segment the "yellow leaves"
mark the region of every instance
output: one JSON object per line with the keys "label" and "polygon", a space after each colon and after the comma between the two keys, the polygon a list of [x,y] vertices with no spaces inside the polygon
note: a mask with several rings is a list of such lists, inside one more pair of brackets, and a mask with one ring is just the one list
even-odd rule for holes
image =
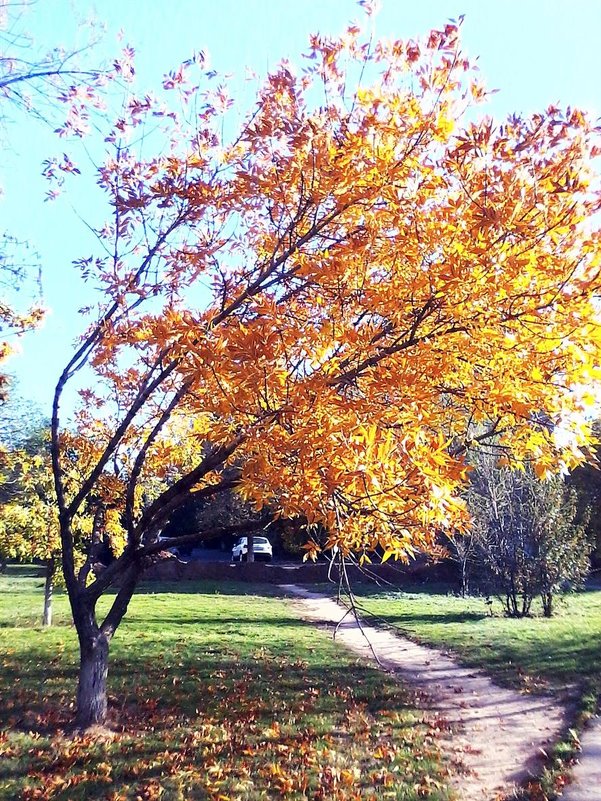
{"label": "yellow leaves", "polygon": [[2,481],[5,485],[8,501],[0,506],[0,551],[22,559],[39,558],[45,560],[57,555],[60,548],[58,525],[58,515],[53,490],[53,484],[49,455],[38,453],[30,454],[26,449],[17,449],[4,452],[2,468]]}
{"label": "yellow leaves", "polygon": [[356,429],[354,436],[356,442],[361,442],[365,445],[366,449],[370,449],[375,443],[378,432],[377,426],[373,424],[368,427],[361,425]]}
{"label": "yellow leaves", "polygon": [[122,552],[126,543],[126,533],[121,521],[122,517],[122,513],[120,509],[110,508],[105,511],[104,529],[108,537],[112,552],[117,558]]}
{"label": "yellow leaves", "polygon": [[316,561],[319,555],[321,549],[319,547],[312,539],[301,547],[305,550],[305,554],[303,556],[303,562],[310,560],[314,562]]}
{"label": "yellow leaves", "polygon": [[281,733],[279,724],[275,721],[272,726],[262,731],[262,736],[268,739],[275,739],[279,738]]}
{"label": "yellow leaves", "polygon": [[[599,241],[592,222],[598,202],[587,167],[595,135],[584,118],[552,110],[528,119],[462,121],[457,111],[469,94],[482,95],[458,49],[457,26],[451,25],[419,42],[377,42],[368,50],[358,30],[350,29],[339,39],[312,38],[312,62],[301,80],[283,65],[263,85],[252,119],[230,149],[212,119],[225,95],[210,105],[190,152],[106,167],[105,184],[143,210],[139,220],[149,220],[159,198],[166,240],[157,253],[156,270],[138,270],[146,254],[134,252],[148,231],[134,214],[127,214],[127,256],[115,266],[98,265],[111,302],[117,302],[120,317],[105,324],[92,361],[107,390],[104,397],[85,396],[80,422],[87,435],[76,443],[77,459],[64,467],[70,493],[88,473],[110,437],[112,403],[124,414],[150,375],[150,365],[173,365],[168,377],[133,421],[119,446],[118,463],[125,477],[161,414],[181,388],[177,411],[149,447],[135,496],[134,513],[197,465],[211,448],[234,440],[240,443],[228,461],[201,478],[199,488],[211,484],[225,465],[240,473],[236,491],[249,505],[318,524],[344,553],[356,551],[365,559],[377,548],[390,560],[429,546],[435,526],[461,526],[465,513],[457,498],[466,477],[461,448],[472,439],[474,426],[500,429],[509,460],[531,458],[545,466],[576,451],[539,431],[541,418],[550,426],[569,413],[582,412],[594,396],[569,389],[599,377],[601,338],[598,333]],[[123,540],[118,510],[123,511],[124,488],[106,472],[98,480],[101,499],[116,498],[107,525],[115,544]],[[314,103],[315,81],[326,90],[323,104]],[[574,435],[579,444],[590,436],[582,430]],[[347,83],[361,72],[362,86]]]}
{"label": "yellow leaves", "polygon": [[372,89],[361,87],[357,89],[355,95],[357,103],[365,104],[370,103],[373,99],[374,95]]}
{"label": "yellow leaves", "polygon": [[437,136],[442,141],[446,141],[455,129],[455,121],[441,112],[436,121],[436,126]]}

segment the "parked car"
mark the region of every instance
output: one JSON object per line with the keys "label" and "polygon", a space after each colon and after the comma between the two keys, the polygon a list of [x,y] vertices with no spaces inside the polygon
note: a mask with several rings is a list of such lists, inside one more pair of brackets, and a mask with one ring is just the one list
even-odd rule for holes
{"label": "parked car", "polygon": [[[165,547],[159,553],[163,554],[163,558],[165,554],[169,554],[178,558],[180,557],[180,553],[178,547]],[[169,538],[166,538],[159,535],[158,542],[161,543],[169,541]]]}
{"label": "parked car", "polygon": [[[266,537],[258,536],[253,536],[253,546],[254,556],[256,561],[271,561],[273,554],[272,547],[269,541]],[[244,561],[247,559],[248,547],[248,537],[240,537],[232,549],[232,561]]]}

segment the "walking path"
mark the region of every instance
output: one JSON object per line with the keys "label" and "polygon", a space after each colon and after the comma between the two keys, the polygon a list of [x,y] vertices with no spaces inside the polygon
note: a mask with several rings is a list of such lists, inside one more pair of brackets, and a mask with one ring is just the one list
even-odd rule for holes
{"label": "walking path", "polygon": [[[372,646],[383,669],[400,672],[404,678],[424,691],[429,701],[429,710],[450,724],[452,736],[446,745],[455,768],[452,782],[461,801],[493,801],[502,793],[509,794],[518,783],[539,771],[545,750],[560,735],[566,711],[549,697],[526,695],[496,685],[481,672],[460,666],[438,650],[422,646],[391,632],[362,623],[360,628],[350,613],[337,630],[336,638],[356,654],[373,660]],[[298,597],[296,604],[303,618],[332,627],[338,624],[342,616],[341,607],[332,600],[294,585],[283,585],[282,589]],[[601,783],[594,795],[564,795],[567,801],[601,801]],[[599,756],[599,739],[592,746]]]}

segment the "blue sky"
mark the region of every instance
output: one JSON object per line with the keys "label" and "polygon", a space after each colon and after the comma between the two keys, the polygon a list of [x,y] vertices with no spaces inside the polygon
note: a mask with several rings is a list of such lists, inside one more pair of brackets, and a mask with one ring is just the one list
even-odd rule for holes
{"label": "blue sky", "polygon": [[[298,63],[311,32],[336,33],[361,12],[354,0],[104,0],[96,6],[83,0],[38,0],[25,23],[41,49],[61,44],[69,48],[81,42],[81,20],[92,13],[106,24],[106,32],[99,46],[88,56],[95,63],[115,52],[117,34],[123,29],[124,41],[136,47],[139,84],[149,89],[158,88],[163,75],[197,50],[209,51],[214,69],[235,73],[231,80],[245,94],[250,88],[243,78],[246,66],[261,74],[285,57]],[[601,114],[601,48],[598,41],[601,28],[601,0],[420,0],[384,0],[375,22],[377,35],[399,38],[418,36],[464,13],[463,38],[465,52],[477,60],[485,83],[499,91],[482,111],[499,118],[513,111],[528,113],[554,103],[576,106]],[[79,180],[74,192],[52,204],[43,202],[46,188],[40,177],[42,159],[61,150],[48,129],[26,117],[15,119],[5,130],[6,145],[0,158],[1,182],[5,194],[0,202],[0,227],[30,241],[40,254],[44,278],[44,303],[52,310],[42,330],[23,339],[23,354],[10,360],[9,370],[17,376],[20,394],[47,409],[58,374],[71,353],[71,344],[82,328],[76,310],[89,300],[70,262],[95,251],[94,242],[80,218],[95,226],[101,224],[107,212],[91,178]]]}

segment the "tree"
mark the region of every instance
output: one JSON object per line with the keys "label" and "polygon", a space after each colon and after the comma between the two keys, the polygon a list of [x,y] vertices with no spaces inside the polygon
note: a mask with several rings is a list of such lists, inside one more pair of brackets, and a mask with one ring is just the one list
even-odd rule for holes
{"label": "tree", "polygon": [[[0,393],[7,394],[0,404],[0,515],[3,514],[2,505],[13,500],[16,483],[11,475],[12,470],[11,465],[12,460],[7,453],[25,447],[30,454],[36,449],[43,449],[43,432],[46,431],[46,446],[48,442],[49,421],[45,420],[37,407],[20,396],[15,379],[9,376],[0,376]],[[0,548],[0,572],[4,571],[9,550]]]}
{"label": "tree", "polygon": [[448,559],[456,565],[459,573],[460,589],[461,596],[465,597],[470,594],[472,587],[472,575],[477,576],[477,569],[480,554],[478,536],[473,526],[459,536],[454,536],[452,532],[448,536],[448,542],[445,542],[442,558]]}
{"label": "tree", "polygon": [[[260,513],[241,501],[233,486],[231,490],[222,492],[211,498],[194,497],[174,510],[162,530],[162,536],[169,538],[192,535],[203,532],[203,539],[208,540],[207,529],[213,529],[216,533],[227,527],[235,531],[237,524],[243,523],[260,516],[263,525],[273,527],[273,516],[269,514],[267,509]],[[239,475],[239,469],[235,468],[230,471],[230,478],[234,484]],[[221,541],[221,547],[233,546],[232,537]],[[193,541],[189,546],[182,548],[184,552],[193,548]]]}
{"label": "tree", "polygon": [[2,477],[6,483],[18,484],[18,488],[1,486],[10,499],[0,505],[0,554],[3,559],[18,559],[22,561],[41,560],[46,568],[42,622],[45,627],[52,624],[52,603],[57,565],[60,558],[60,542],[58,522],[51,482],[51,474],[47,469],[44,476],[38,475],[42,466],[43,457],[30,459],[25,452],[11,454],[5,461]]}
{"label": "tree", "polygon": [[[38,297],[24,309],[16,298],[16,294],[26,286],[29,290],[34,289],[34,294],[39,295],[41,291],[41,284],[39,278],[39,266],[35,255],[31,258],[22,258],[23,253],[28,254],[29,249],[26,243],[20,242],[5,232],[0,238],[0,287],[2,291],[0,302],[0,366],[13,351],[11,340],[38,326],[42,319],[44,312]],[[9,376],[0,372],[0,404],[6,401],[10,384]]]}
{"label": "tree", "polygon": [[[464,453],[493,437],[518,458],[530,457],[541,474],[562,462],[573,465],[590,433],[578,416],[588,399],[569,390],[594,378],[600,353],[595,297],[600,287],[599,233],[590,222],[599,202],[590,167],[597,135],[582,112],[552,108],[528,118],[466,120],[465,108],[484,94],[459,46],[455,23],[421,41],[367,42],[356,24],[336,40],[313,36],[302,75],[285,62],[265,79],[252,112],[235,131],[227,89],[208,72],[195,84],[190,76],[202,58],[165,77],[164,89],[178,98],[169,108],[147,96],[134,100],[107,139],[115,148],[98,175],[113,215],[97,232],[105,254],[81,259],[80,268],[103,289],[99,307],[57,383],[53,409],[53,464],[59,509],[64,574],[81,652],[76,721],[82,728],[105,720],[109,646],[149,558],[162,547],[200,540],[214,530],[158,541],[171,512],[192,497],[211,499],[233,488],[255,509],[276,508],[280,516],[329,533],[326,545],[365,558],[380,548],[384,558],[406,558],[433,545],[436,530],[466,527],[467,515],[458,494],[468,477]],[[116,464],[124,489],[117,502],[127,541],[122,555],[92,581],[83,581],[73,559],[73,521]],[[66,486],[61,401],[70,380],[84,365],[95,372],[79,415],[79,430],[88,432],[80,452],[81,481]],[[168,131],[158,156],[143,156],[124,136],[160,114]],[[541,411],[571,431],[571,441],[560,446],[548,427],[535,424]],[[112,585],[119,588],[105,619],[97,618],[96,602]],[[187,102],[194,111],[192,129],[170,109]],[[238,533],[258,527],[256,519],[234,524]],[[236,478],[226,468],[242,466]]]}
{"label": "tree", "polygon": [[578,515],[575,491],[567,487],[563,478],[556,475],[540,481],[529,467],[518,469],[497,466],[498,455],[491,453],[479,458],[474,469],[468,497],[468,507],[473,516],[471,567],[475,585],[490,595],[497,595],[503,599],[506,614],[512,617],[529,616],[534,598],[540,595],[544,616],[551,617],[555,595],[567,589],[580,586],[589,569],[590,542],[586,530],[588,514]]}
{"label": "tree", "polygon": [[[52,624],[52,601],[58,571],[61,565],[61,548],[58,512],[54,490],[50,451],[50,433],[47,427],[37,431],[11,448],[0,449],[0,558],[5,559],[18,559],[22,561],[40,560],[45,566],[44,602],[42,620],[44,627]],[[80,571],[85,564],[94,564],[102,534],[111,538],[110,546],[118,553],[123,544],[120,540],[120,529],[111,519],[106,507],[90,501],[74,522],[74,559]],[[71,448],[71,476],[66,476],[66,480],[73,480],[77,467]],[[85,548],[88,552],[88,559],[85,558]]]}
{"label": "tree", "polygon": [[599,469],[599,448],[598,444],[601,427],[601,422],[597,419],[594,423],[593,427],[597,442],[591,450],[594,458],[578,466],[568,477],[568,484],[575,490],[580,514],[584,515],[587,509],[591,510],[588,520],[587,527],[588,536],[593,545],[591,556],[592,567],[598,571],[601,566],[601,519],[597,512],[601,506],[601,473]]}
{"label": "tree", "polygon": [[48,445],[48,433],[50,429],[50,420],[44,416],[40,407],[20,393],[18,381],[12,376],[7,376],[8,396],[0,405],[0,449],[16,449],[24,446],[30,453],[37,448],[43,449],[44,436]]}

